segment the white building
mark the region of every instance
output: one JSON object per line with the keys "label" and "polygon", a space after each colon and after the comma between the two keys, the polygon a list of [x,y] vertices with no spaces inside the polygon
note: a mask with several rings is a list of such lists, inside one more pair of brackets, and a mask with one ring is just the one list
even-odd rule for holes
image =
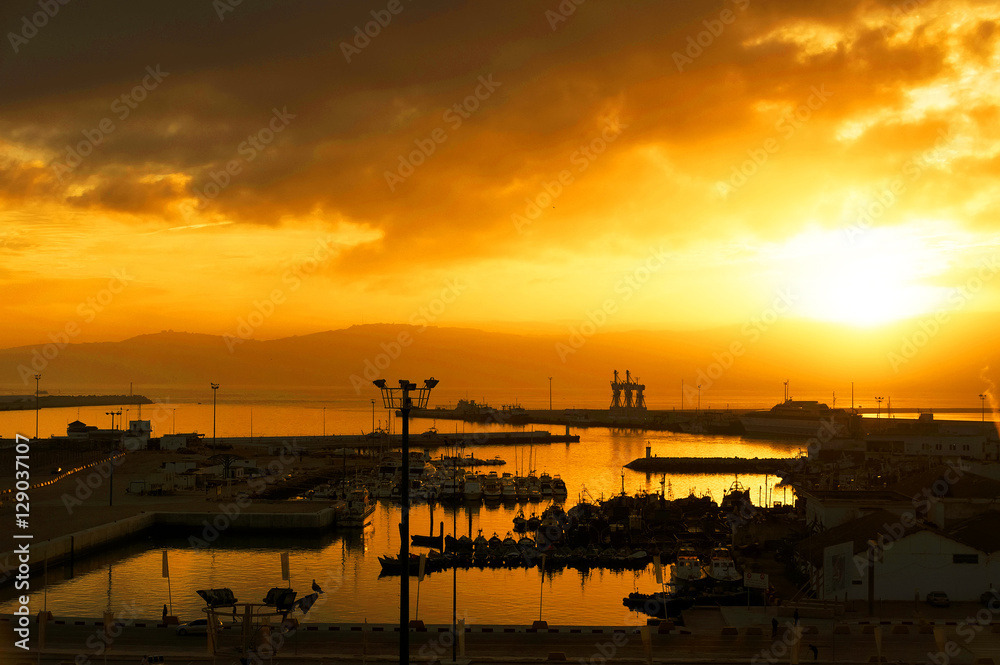
{"label": "white building", "polygon": [[[978,601],[981,594],[992,588],[1000,588],[1000,511],[990,510],[960,522],[945,530],[918,521],[912,513],[899,516],[887,511],[873,513],[807,538],[795,546],[796,555],[810,578],[811,586],[819,599],[867,602],[886,600],[903,601],[924,600],[929,591],[944,591],[952,601]],[[834,593],[829,593],[832,570],[825,570],[823,556],[843,543],[851,549],[851,560],[846,562],[844,582]]]}
{"label": "white building", "polygon": [[914,512],[914,503],[910,497],[892,489],[880,490],[823,490],[798,488],[797,493],[799,500],[805,504],[806,516],[806,524],[821,530],[830,529],[870,514],[884,510],[899,516],[908,511]]}

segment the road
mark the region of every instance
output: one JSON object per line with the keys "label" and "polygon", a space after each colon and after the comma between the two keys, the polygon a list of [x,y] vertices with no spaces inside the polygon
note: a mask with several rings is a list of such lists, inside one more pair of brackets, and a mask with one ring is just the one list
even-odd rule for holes
{"label": "road", "polygon": [[[237,628],[221,630],[216,658],[209,657],[206,636],[178,636],[173,628],[124,626],[105,652],[102,627],[89,620],[86,625],[48,625],[44,657],[14,649],[8,623],[3,630],[0,664],[45,663],[87,665],[108,662],[138,664],[144,654],[163,656],[165,665],[202,662],[239,663],[241,634]],[[512,632],[482,632],[478,627],[465,635],[466,657],[478,662],[544,662],[554,653],[564,654],[568,660],[596,665],[608,662],[642,662],[645,658],[642,637],[634,626],[626,632],[591,632],[594,628],[562,628],[557,632],[526,632],[524,627],[508,627]],[[783,626],[775,640],[770,637],[770,628],[729,628],[738,634],[678,631],[662,634],[651,628],[651,655],[656,662],[710,663],[789,662],[789,645],[795,641],[790,627]],[[391,626],[341,626],[338,631],[319,624],[273,639],[278,645],[277,663],[392,661],[398,656],[398,635]],[[850,634],[834,634],[828,626],[821,632],[801,635],[800,662],[867,663],[877,652],[871,626],[853,625],[848,627]],[[917,626],[883,627],[882,653],[888,662],[945,663],[930,632],[919,632]],[[991,625],[979,626],[947,626],[945,636],[956,656],[950,663],[971,663],[982,657],[1000,663],[1000,635]],[[411,662],[429,663],[452,658],[451,632],[433,627],[428,632],[411,632]],[[817,646],[817,661],[807,646]],[[32,624],[33,635],[38,624]]]}

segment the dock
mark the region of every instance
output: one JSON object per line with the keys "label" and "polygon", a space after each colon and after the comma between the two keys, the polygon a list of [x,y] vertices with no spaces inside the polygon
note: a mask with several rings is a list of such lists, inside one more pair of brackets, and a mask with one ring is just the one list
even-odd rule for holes
{"label": "dock", "polygon": [[733,474],[738,473],[761,474],[771,474],[790,469],[792,458],[751,458],[729,457],[659,457],[654,456],[635,459],[624,466],[635,471],[651,473],[692,474]]}
{"label": "dock", "polygon": [[[540,445],[558,443],[575,443],[580,441],[579,435],[563,434],[553,434],[547,431],[510,431],[506,432],[485,432],[445,433],[439,432],[409,433],[409,446],[414,449],[429,449],[486,446],[519,445]],[[282,447],[288,445],[299,447],[329,447],[349,449],[387,448],[399,448],[402,444],[402,435],[378,434],[374,435],[276,436],[230,437],[216,437],[216,446],[243,447],[247,446],[268,447]],[[211,437],[205,437],[205,443],[211,442]]]}

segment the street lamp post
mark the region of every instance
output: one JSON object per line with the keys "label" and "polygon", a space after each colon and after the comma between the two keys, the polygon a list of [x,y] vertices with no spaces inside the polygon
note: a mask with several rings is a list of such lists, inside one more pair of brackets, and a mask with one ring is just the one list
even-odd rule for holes
{"label": "street lamp post", "polygon": [[38,424],[39,422],[39,382],[42,374],[35,374],[34,377],[36,381],[36,421],[35,440],[37,441],[39,432],[39,428]]}
{"label": "street lamp post", "polygon": [[548,378],[549,384],[549,410],[551,413],[552,409],[552,381],[553,377],[549,376]]}
{"label": "street lamp post", "polygon": [[219,384],[211,383],[211,387],[213,391],[213,449],[216,445],[216,417],[217,391],[219,387]]}
{"label": "street lamp post", "polygon": [[[389,388],[384,378],[373,382],[381,391],[385,409],[399,408],[402,419],[402,445],[401,491],[400,556],[401,571],[400,602],[400,642],[399,661],[401,665],[407,665],[409,661],[409,622],[408,618],[409,604],[409,512],[410,508],[409,493],[409,455],[408,420],[411,407],[426,408],[430,392],[437,384],[437,380],[431,378],[424,381],[424,386],[418,389],[416,384],[403,379],[399,380],[399,388]],[[416,391],[416,404],[409,391]]]}
{"label": "street lamp post", "polygon": [[876,396],[875,398],[877,402],[878,406],[877,407],[877,419],[879,419],[880,415],[880,409],[881,401],[885,398],[881,396]]}
{"label": "street lamp post", "polygon": [[[985,432],[985,403],[986,393],[978,395],[981,400],[982,418],[982,427]],[[37,438],[37,433],[36,436]]]}

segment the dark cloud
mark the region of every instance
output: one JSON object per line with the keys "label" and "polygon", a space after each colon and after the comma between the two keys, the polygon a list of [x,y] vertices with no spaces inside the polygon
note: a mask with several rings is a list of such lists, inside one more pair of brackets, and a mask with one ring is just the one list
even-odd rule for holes
{"label": "dark cloud", "polygon": [[[991,51],[996,32],[989,20],[970,24],[957,42],[943,40],[937,9],[949,3],[922,3],[920,12],[903,15],[889,2],[615,2],[588,0],[563,20],[552,22],[560,3],[534,0],[499,4],[399,0],[402,11],[346,59],[343,45],[390,3],[242,2],[220,17],[212,1],[92,4],[78,0],[65,5],[16,54],[5,44],[1,139],[62,160],[107,118],[115,127],[58,185],[37,163],[7,165],[4,198],[60,200],[71,206],[175,219],[184,197],[203,196],[203,212],[239,222],[269,225],[316,211],[385,228],[384,242],[348,252],[331,269],[365,273],[392,256],[459,263],[470,257],[531,256],[553,242],[583,248],[617,219],[616,234],[633,235],[636,243],[668,235],[681,241],[706,233],[745,228],[767,235],[787,234],[814,205],[818,190],[800,187],[808,175],[820,182],[832,172],[853,187],[889,179],[914,152],[924,149],[946,120],[930,117],[901,122],[910,90],[947,74],[954,44],[980,57]],[[713,186],[771,137],[781,139],[780,150],[750,186],[721,206]],[[523,234],[512,221],[565,169],[573,173],[573,182]],[[834,93],[790,139],[782,136],[781,109],[798,107],[823,85]],[[626,126],[612,145],[583,168],[578,151],[599,136],[608,117]],[[157,65],[169,74],[123,117],[123,101]],[[0,12],[0,26],[12,31],[38,8],[35,2],[12,2]],[[846,121],[875,117],[859,138],[844,142],[836,137]],[[385,176],[414,154],[423,162],[391,189]],[[275,111],[295,115],[280,132],[268,133]],[[482,77],[500,82],[488,95],[475,96]],[[777,216],[767,203],[780,195],[787,207]],[[994,112],[991,100],[974,111],[982,119]],[[678,52],[695,56],[678,72]],[[414,152],[430,144],[435,153],[424,157]],[[686,50],[701,38],[701,53]]]}

